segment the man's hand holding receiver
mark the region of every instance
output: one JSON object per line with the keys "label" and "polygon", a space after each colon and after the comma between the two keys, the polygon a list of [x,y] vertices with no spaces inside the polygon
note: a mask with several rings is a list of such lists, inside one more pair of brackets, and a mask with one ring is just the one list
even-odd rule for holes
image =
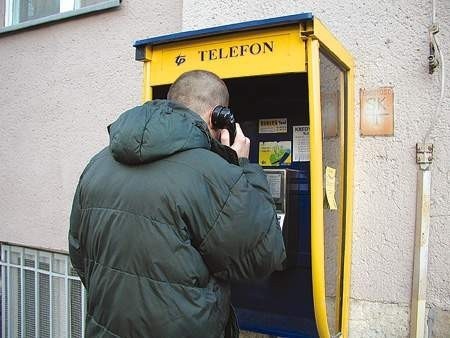
{"label": "man's hand holding receiver", "polygon": [[249,156],[250,144],[250,139],[244,135],[240,126],[239,123],[236,123],[236,135],[234,143],[230,146],[230,137],[229,133],[227,129],[221,129],[220,140],[221,144],[231,147],[237,154],[239,158],[247,158],[247,160]]}

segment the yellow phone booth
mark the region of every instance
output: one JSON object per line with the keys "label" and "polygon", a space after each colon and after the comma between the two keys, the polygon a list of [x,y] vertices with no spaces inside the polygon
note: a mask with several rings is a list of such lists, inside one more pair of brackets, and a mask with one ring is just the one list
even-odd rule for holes
{"label": "yellow phone booth", "polygon": [[295,15],[254,21],[173,34],[136,41],[136,60],[142,61],[144,66],[143,95],[144,101],[166,97],[169,86],[178,76],[187,71],[198,69],[213,71],[224,80],[230,92],[230,107],[245,133],[251,140],[250,161],[260,164],[265,170],[278,213],[288,257],[283,271],[274,273],[265,280],[232,284],[232,302],[236,310],[241,329],[283,337],[348,337],[351,254],[353,157],[354,66],[352,57],[322,23],[309,12]]}

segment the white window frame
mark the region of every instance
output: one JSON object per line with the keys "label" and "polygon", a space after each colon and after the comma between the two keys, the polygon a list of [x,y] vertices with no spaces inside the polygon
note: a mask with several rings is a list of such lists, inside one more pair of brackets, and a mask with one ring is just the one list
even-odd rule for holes
{"label": "white window frame", "polygon": [[[67,255],[6,244],[1,244],[1,254],[0,267],[2,271],[1,277],[2,313],[2,328],[1,337],[9,338],[13,338],[12,325],[11,308],[7,309],[5,299],[6,292],[8,292],[7,298],[9,308],[12,300],[11,283],[11,268],[17,268],[21,281],[21,294],[20,305],[21,317],[20,324],[22,335],[25,333],[25,271],[33,271],[35,276],[34,285],[34,298],[35,334],[36,338],[39,338],[39,318],[40,314],[39,301],[39,274],[43,274],[49,276],[49,325],[50,337],[54,336],[52,331],[54,326],[53,317],[53,290],[52,285],[53,277],[57,277],[63,279],[64,283],[64,291],[63,296],[65,300],[66,310],[66,327],[67,337],[71,337],[71,324],[69,280],[80,281],[81,287],[81,330],[82,338],[84,338],[86,306],[86,291],[82,284],[78,276],[73,276],[69,273],[71,266],[69,257]],[[64,273],[54,272],[53,265],[53,261],[55,258],[64,262]],[[49,270],[44,270],[39,268],[39,257],[44,257],[48,259],[49,263]],[[25,266],[24,260],[25,254],[32,255],[34,259],[34,267]],[[20,264],[15,264],[11,262],[11,253],[15,253],[20,255]],[[6,333],[6,320],[9,324]]]}
{"label": "white window frame", "polygon": [[19,18],[19,6],[16,6],[20,0],[5,0],[5,27],[0,27],[0,34],[26,28],[33,26],[65,19],[84,14],[103,10],[119,6],[122,0],[106,0],[100,3],[80,8],[80,0],[60,0],[60,13],[55,14],[20,23],[18,22]]}

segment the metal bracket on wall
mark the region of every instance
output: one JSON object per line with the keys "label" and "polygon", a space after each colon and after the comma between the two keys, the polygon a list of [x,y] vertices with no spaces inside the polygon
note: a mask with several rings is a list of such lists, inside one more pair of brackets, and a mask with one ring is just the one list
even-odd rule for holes
{"label": "metal bracket on wall", "polygon": [[416,163],[420,165],[419,166],[421,170],[429,170],[429,167],[433,160],[433,144],[421,144],[417,143],[416,146]]}
{"label": "metal bracket on wall", "polygon": [[430,53],[428,57],[429,67],[429,74],[430,74],[434,73],[435,67],[436,69],[439,65],[439,61],[436,57],[436,51],[438,48],[436,41],[435,36],[439,31],[439,27],[438,24],[433,23],[429,28],[430,44]]}

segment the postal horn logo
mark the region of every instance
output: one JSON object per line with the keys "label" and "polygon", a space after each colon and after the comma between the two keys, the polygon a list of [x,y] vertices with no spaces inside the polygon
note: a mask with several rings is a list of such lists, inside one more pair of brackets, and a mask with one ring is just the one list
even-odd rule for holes
{"label": "postal horn logo", "polygon": [[175,59],[175,62],[177,66],[179,66],[185,62],[186,60],[186,56],[184,55],[179,54]]}

